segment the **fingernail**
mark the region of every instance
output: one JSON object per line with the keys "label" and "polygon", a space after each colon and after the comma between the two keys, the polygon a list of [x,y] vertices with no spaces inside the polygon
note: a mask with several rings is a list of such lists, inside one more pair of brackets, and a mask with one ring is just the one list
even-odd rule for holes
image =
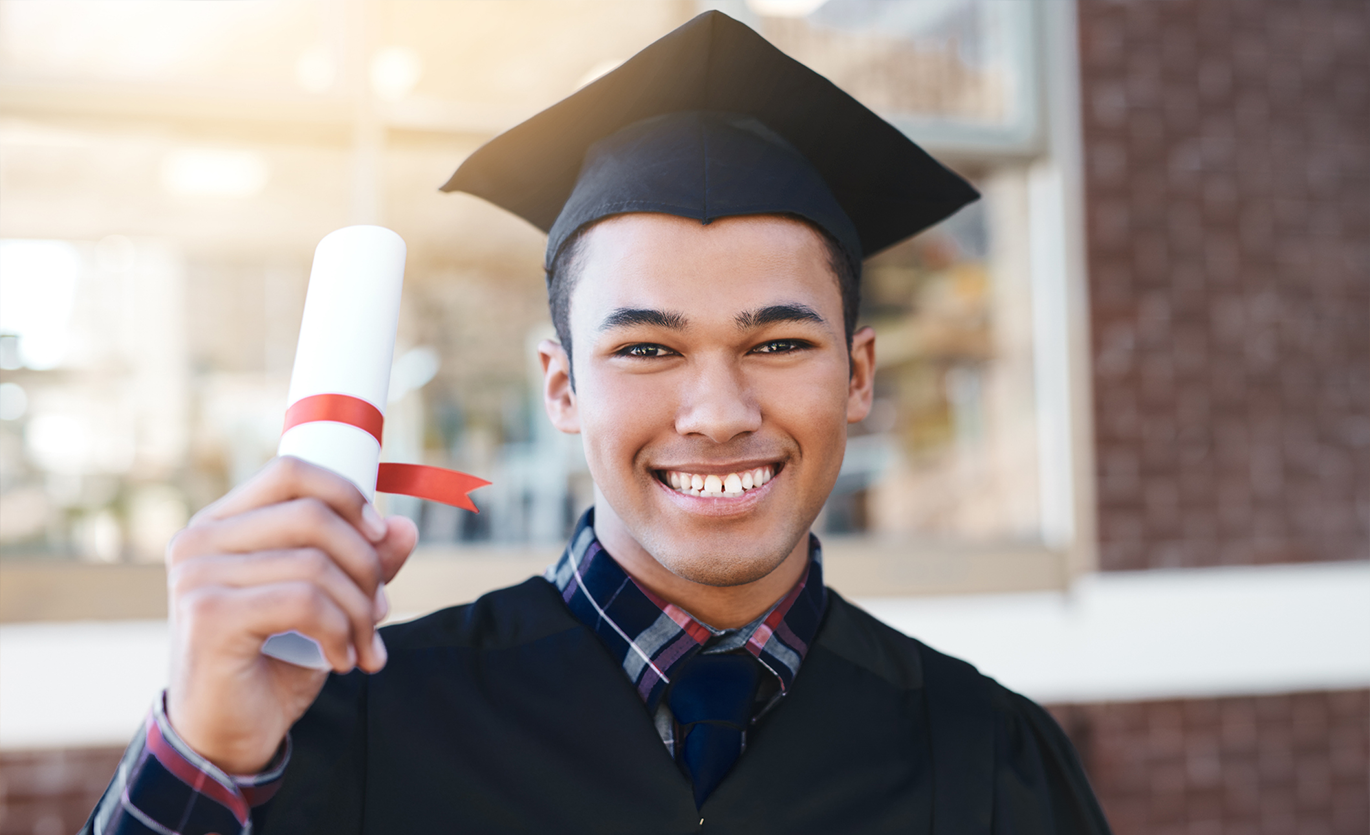
{"label": "fingernail", "polygon": [[379,632],[373,633],[373,651],[379,659],[382,666],[388,661],[388,652]]}
{"label": "fingernail", "polygon": [[357,653],[356,649],[353,645],[349,644],[347,648],[347,657],[349,669],[354,668],[357,664]]}
{"label": "fingernail", "polygon": [[390,610],[390,606],[385,591],[385,584],[382,583],[378,586],[374,600],[373,613],[373,619],[378,622],[384,619],[388,614]]}
{"label": "fingernail", "polygon": [[371,503],[365,503],[361,513],[364,532],[370,541],[374,543],[379,542],[384,539],[387,531],[387,525]]}

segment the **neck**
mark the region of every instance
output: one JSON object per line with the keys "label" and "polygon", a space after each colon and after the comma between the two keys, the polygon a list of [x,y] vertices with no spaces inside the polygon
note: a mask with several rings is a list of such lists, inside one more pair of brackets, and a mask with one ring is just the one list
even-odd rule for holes
{"label": "neck", "polygon": [[691,581],[672,572],[646,550],[631,534],[623,522],[601,497],[595,508],[595,533],[601,544],[627,574],[641,586],[661,598],[685,610],[699,621],[717,629],[725,629],[743,626],[765,613],[797,584],[808,567],[809,536],[807,532],[778,566],[768,574],[753,582],[731,586],[713,586]]}

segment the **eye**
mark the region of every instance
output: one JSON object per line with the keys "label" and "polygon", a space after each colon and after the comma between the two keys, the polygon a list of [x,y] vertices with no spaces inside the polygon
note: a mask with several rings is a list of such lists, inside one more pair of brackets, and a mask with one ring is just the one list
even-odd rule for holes
{"label": "eye", "polygon": [[804,340],[796,339],[775,339],[763,343],[752,349],[752,353],[769,354],[780,354],[796,352],[811,347],[811,344]]}
{"label": "eye", "polygon": [[661,345],[653,343],[639,343],[624,347],[615,353],[619,356],[638,358],[655,358],[668,356],[676,352]]}

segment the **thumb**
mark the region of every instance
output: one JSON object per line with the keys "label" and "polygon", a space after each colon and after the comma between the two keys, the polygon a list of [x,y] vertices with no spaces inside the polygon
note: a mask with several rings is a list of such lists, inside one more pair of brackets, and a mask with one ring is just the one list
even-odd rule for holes
{"label": "thumb", "polygon": [[384,582],[389,583],[399,571],[412,553],[417,543],[418,533],[415,523],[405,516],[391,516],[386,519],[386,536],[375,546],[381,562]]}

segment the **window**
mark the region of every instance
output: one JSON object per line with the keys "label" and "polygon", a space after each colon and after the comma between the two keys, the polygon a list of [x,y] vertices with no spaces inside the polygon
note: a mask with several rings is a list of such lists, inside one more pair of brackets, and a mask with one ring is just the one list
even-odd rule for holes
{"label": "window", "polygon": [[[0,231],[5,319],[0,324],[0,451],[4,556],[9,561],[153,562],[188,515],[248,476],[274,454],[313,247],[325,233],[353,222],[378,222],[397,230],[410,246],[400,338],[386,424],[385,459],[457,467],[494,481],[476,495],[480,516],[393,496],[389,508],[417,518],[428,563],[464,556],[525,568],[548,561],[591,493],[577,439],[557,434],[542,416],[533,345],[550,332],[541,270],[543,237],[528,225],[474,198],[436,190],[464,156],[486,139],[571,92],[699,11],[695,2],[517,0],[508,3],[354,4],[346,15],[331,3],[140,6],[9,4],[0,7]],[[965,586],[1037,587],[1060,582],[1065,551],[1075,542],[1071,410],[1065,271],[1042,252],[1062,250],[1060,213],[1041,221],[1046,108],[1039,99],[1041,39],[1032,4],[967,0],[906,4],[836,0],[713,2],[865,100],[978,184],[986,198],[941,226],[868,262],[862,316],[878,333],[877,404],[870,417],[854,429],[838,488],[821,519],[836,566],[876,566],[847,587],[892,591]]]}

